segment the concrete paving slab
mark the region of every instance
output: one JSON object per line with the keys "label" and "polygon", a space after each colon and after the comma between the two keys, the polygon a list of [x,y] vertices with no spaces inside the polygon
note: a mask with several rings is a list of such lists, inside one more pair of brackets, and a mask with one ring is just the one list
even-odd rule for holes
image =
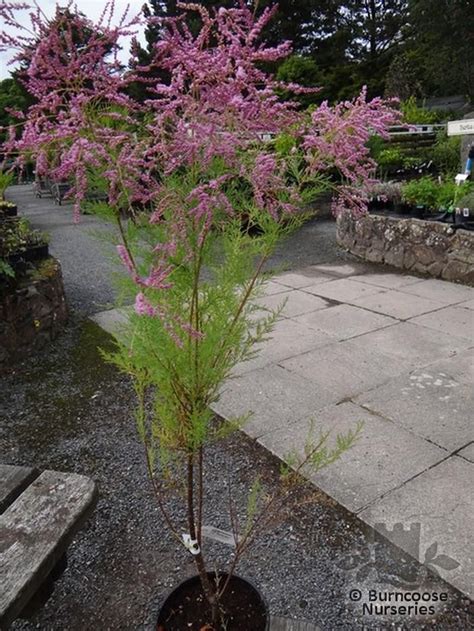
{"label": "concrete paving slab", "polygon": [[373,271],[373,268],[367,265],[356,263],[343,263],[339,264],[318,264],[311,267],[316,270],[339,277],[345,277],[364,274],[367,272]]}
{"label": "concrete paving slab", "polygon": [[439,371],[442,376],[447,376],[460,383],[468,385],[472,387],[474,384],[474,349],[470,349],[459,353],[447,359],[436,362],[430,365],[430,369]]}
{"label": "concrete paving slab", "polygon": [[336,403],[381,385],[399,375],[407,369],[407,364],[403,360],[391,359],[375,350],[374,346],[363,347],[354,344],[354,339],[342,342],[334,343],[325,346],[280,362],[281,366],[293,373],[301,376],[327,391],[331,393],[331,399],[326,403]]}
{"label": "concrete paving slab", "polygon": [[470,301],[459,303],[458,306],[464,308],[472,310],[474,310],[474,300],[470,300]]}
{"label": "concrete paving slab", "polygon": [[358,298],[365,296],[369,296],[373,294],[377,294],[384,291],[382,288],[345,278],[335,280],[321,284],[313,285],[303,288],[306,292],[343,303],[346,302],[352,303]]}
{"label": "concrete paving slab", "polygon": [[310,622],[277,617],[271,616],[270,621],[269,631],[321,631],[321,628]]}
{"label": "concrete paving slab", "polygon": [[275,311],[281,308],[282,304],[287,301],[281,314],[284,317],[291,317],[318,310],[327,308],[330,304],[328,301],[297,289],[294,289],[256,299],[254,303],[270,311]]}
{"label": "concrete paving slab", "polygon": [[[357,513],[369,503],[446,457],[445,451],[399,427],[390,421],[372,414],[349,401],[340,405],[335,405],[322,409],[316,414],[313,435],[316,439],[320,432],[332,431],[327,446],[334,446],[336,434],[344,434],[356,428],[358,422],[362,421],[364,425],[359,439],[353,447],[342,455],[338,461],[316,473],[306,470],[305,476],[351,511]],[[311,430],[311,423],[309,419],[305,419],[300,422],[262,436],[258,442],[282,459],[294,449],[303,459],[305,442]]]}
{"label": "concrete paving slab", "polygon": [[437,332],[410,322],[402,322],[396,325],[362,335],[350,342],[360,351],[374,349],[390,357],[405,361],[412,368],[424,365],[447,358],[458,352],[468,349],[472,344],[467,340],[458,337],[454,337],[446,333]]}
{"label": "concrete paving slab", "polygon": [[423,282],[423,279],[414,276],[392,273],[369,273],[371,272],[361,275],[352,276],[351,279],[373,285],[388,289],[397,289],[401,287],[412,285],[416,283]]}
{"label": "concrete paving slab", "polygon": [[273,280],[266,282],[264,286],[263,287],[263,291],[264,295],[268,296],[284,292],[287,288],[278,283],[277,283]]}
{"label": "concrete paving slab", "polygon": [[300,288],[311,285],[326,282],[334,279],[334,276],[325,273],[311,266],[299,270],[296,272],[287,272],[283,274],[280,274],[274,277],[274,281],[287,287],[296,288]]}
{"label": "concrete paving slab", "polygon": [[443,308],[445,304],[410,294],[395,290],[389,290],[382,293],[357,297],[351,301],[354,305],[379,313],[397,318],[403,320],[438,309]]}
{"label": "concrete paving slab", "polygon": [[281,319],[276,324],[274,329],[269,335],[270,339],[264,342],[258,347],[260,351],[256,357],[246,362],[239,364],[235,370],[235,374],[242,374],[254,370],[259,369],[270,364],[276,364],[280,361],[308,351],[309,350],[335,342],[335,338],[325,332],[309,328],[302,323],[296,322],[290,319]]}
{"label": "concrete paving slab", "polygon": [[474,442],[473,442],[458,452],[457,456],[464,458],[472,463],[474,463]]}
{"label": "concrete paving slab", "polygon": [[409,321],[437,331],[442,332],[449,332],[450,335],[471,341],[474,346],[474,314],[472,311],[453,306],[450,306],[437,311],[413,318]]}
{"label": "concrete paving slab", "polygon": [[435,279],[427,279],[413,285],[404,286],[401,291],[438,302],[442,302],[448,304],[453,304],[474,299],[474,288],[469,287],[464,285],[456,284],[452,282]]}
{"label": "concrete paving slab", "polygon": [[273,365],[262,369],[253,371],[238,378],[231,380],[224,385],[220,398],[212,407],[216,413],[229,420],[253,411],[253,415],[244,426],[244,431],[253,438],[272,432],[280,427],[292,424],[301,419],[313,417],[317,411],[326,405],[332,399],[332,393],[325,391],[323,387],[310,382],[298,375],[290,373],[279,366]]}
{"label": "concrete paving slab", "polygon": [[[474,513],[474,465],[458,456],[452,456],[391,492],[360,513],[361,518],[408,553],[413,554],[413,547],[418,553],[418,560],[423,563],[433,557],[432,566],[443,578],[463,592],[474,597],[474,548],[472,534],[472,517]],[[446,567],[446,558],[440,558],[441,555],[449,556],[458,565],[454,567],[450,564],[450,569],[443,569],[442,561]],[[402,524],[406,534],[401,533],[399,528],[394,528],[394,524]],[[419,541],[417,530],[419,524]],[[440,563],[435,563],[437,557]]]}
{"label": "concrete paving slab", "polygon": [[338,340],[348,339],[355,336],[396,324],[399,322],[391,317],[378,314],[346,304],[340,304],[327,309],[309,313],[295,317],[293,320],[311,328],[323,331],[333,336]]}
{"label": "concrete paving slab", "polygon": [[129,316],[134,311],[132,306],[112,309],[96,313],[89,318],[107,332],[117,338],[120,338],[120,331],[127,325]]}
{"label": "concrete paving slab", "polygon": [[413,372],[409,375],[405,375],[369,392],[365,392],[357,397],[355,401],[370,411],[380,414],[413,433],[451,452],[459,449],[474,439],[474,424],[471,419],[474,408],[474,392],[472,387],[461,384],[449,377],[442,371],[437,370],[429,365]]}

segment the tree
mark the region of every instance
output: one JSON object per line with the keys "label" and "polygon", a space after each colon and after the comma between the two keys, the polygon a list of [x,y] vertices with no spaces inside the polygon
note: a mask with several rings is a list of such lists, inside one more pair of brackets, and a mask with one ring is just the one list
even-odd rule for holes
{"label": "tree", "polygon": [[11,77],[0,81],[0,143],[5,141],[8,127],[19,123],[18,117],[11,112],[20,112],[24,114],[28,108],[34,101],[33,97],[28,93],[22,84],[17,78],[14,72]]}
{"label": "tree", "polygon": [[369,86],[369,92],[373,94],[382,94],[384,90],[385,77],[393,57],[400,48],[405,35],[404,28],[408,21],[408,0],[347,0],[342,10],[346,23],[346,28],[351,32],[351,40],[348,50],[349,57],[359,63],[358,72],[362,82]]}
{"label": "tree", "polygon": [[439,95],[465,94],[474,99],[474,0],[438,0],[434,2],[427,0],[410,0],[410,12],[412,27],[411,39],[408,47],[408,51],[417,51],[423,62],[423,82],[428,93]]}
{"label": "tree", "polygon": [[[281,63],[276,74],[277,80],[287,83],[296,83],[305,87],[313,88],[321,85],[322,75],[316,63],[312,57],[297,55],[291,55]],[[320,102],[321,98],[319,91],[314,93],[303,94],[298,97],[299,102],[304,106]],[[288,92],[284,91],[283,97],[294,97]]]}
{"label": "tree", "polygon": [[[361,427],[336,437],[334,447],[326,447],[328,434],[308,435],[304,455],[290,454],[290,466],[282,469],[280,486],[266,490],[257,478],[250,491],[246,508],[235,506],[230,485],[224,492],[236,548],[229,557],[228,573],[218,582],[206,561],[202,527],[206,520],[207,478],[212,475],[206,447],[239,427],[246,417],[218,427],[211,408],[236,364],[254,355],[255,345],[266,338],[280,311],[259,318],[254,298],[262,292],[265,278],[260,274],[279,238],[303,222],[305,214],[298,212],[322,187],[331,186],[330,173],[338,172],[345,183],[337,188],[336,210],[364,212],[375,165],[366,144],[373,133],[387,137],[387,126],[398,120],[398,114],[379,98],[367,103],[365,90],[355,101],[332,107],[324,103],[309,115],[276,98],[274,80],[260,66],[290,54],[287,44],[268,47],[257,38],[271,15],[268,11],[261,20],[244,7],[210,16],[194,3],[187,11],[199,11],[204,26],[196,38],[181,22],[170,26],[156,50],[154,63],[170,73],[170,82],[154,85],[158,99],[136,106],[123,95],[123,85],[130,79],[107,60],[108,46],[116,46],[128,27],[95,29],[91,44],[66,56],[58,28],[37,43],[29,71],[40,104],[30,108],[23,136],[14,146],[21,151],[36,154],[40,163],[47,166],[49,148],[54,148],[55,174],[77,176],[73,192],[78,205],[84,197],[87,167],[107,176],[109,187],[106,209],[116,222],[121,239],[118,253],[128,271],[135,304],[128,331],[112,360],[132,377],[137,396],[136,422],[149,475],[161,515],[185,553],[192,555],[210,611],[200,626],[212,621],[213,630],[228,628],[222,598],[239,560],[261,531],[286,514],[299,498],[294,491],[303,470],[316,470],[333,461],[355,441]],[[34,75],[35,64],[43,65],[46,50],[55,71],[55,84],[46,72]],[[262,130],[288,140],[286,147],[272,149],[262,135]],[[133,216],[133,199],[151,201],[151,212]],[[256,236],[241,224],[244,213],[247,221],[261,229]],[[134,220],[126,221],[121,211],[123,199]],[[124,106],[123,114],[110,106]],[[81,68],[77,83],[71,80]],[[171,500],[178,509],[169,511]],[[104,98],[110,107],[104,112]]]}

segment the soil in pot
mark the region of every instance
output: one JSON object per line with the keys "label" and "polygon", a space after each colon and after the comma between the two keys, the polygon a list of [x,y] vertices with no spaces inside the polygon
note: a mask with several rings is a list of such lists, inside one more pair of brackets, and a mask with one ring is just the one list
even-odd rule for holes
{"label": "soil in pot", "polygon": [[[211,631],[266,631],[268,627],[268,617],[266,604],[257,590],[247,581],[234,575],[231,579],[221,601],[224,616],[225,626],[212,627],[210,607],[202,591],[198,575],[180,584],[168,597],[161,608],[158,618],[157,631]],[[209,573],[209,578],[215,581],[215,573]],[[221,573],[220,581],[224,580],[227,575]]]}

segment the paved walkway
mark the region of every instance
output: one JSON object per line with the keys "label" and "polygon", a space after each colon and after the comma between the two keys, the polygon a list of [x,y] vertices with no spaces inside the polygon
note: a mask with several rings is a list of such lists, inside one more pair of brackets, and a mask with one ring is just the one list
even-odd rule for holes
{"label": "paved walkway", "polygon": [[[364,421],[363,433],[357,444],[333,464],[316,474],[307,474],[311,481],[393,542],[440,573],[442,577],[464,593],[474,596],[474,552],[472,542],[472,518],[474,514],[474,428],[473,424],[474,326],[474,289],[443,281],[383,272],[373,273],[373,267],[349,264],[319,265],[278,276],[267,285],[266,296],[258,300],[263,309],[273,310],[286,300],[286,306],[270,341],[264,344],[258,357],[237,367],[235,379],[228,381],[214,410],[228,420],[250,410],[254,413],[244,429],[252,437],[283,460],[291,450],[302,451],[313,420],[317,431],[331,430],[333,438]],[[97,314],[94,319],[107,330],[114,331],[124,315],[114,311]]]}
{"label": "paved walkway", "polygon": [[[254,411],[245,431],[282,459],[293,449],[302,451],[313,418],[318,430],[344,433],[360,420],[364,422],[362,437],[341,459],[318,473],[308,476],[316,485],[422,562],[431,561],[445,579],[466,594],[474,595],[474,552],[472,540],[472,520],[474,513],[474,377],[474,289],[442,281],[399,274],[373,273],[370,267],[344,264],[313,266],[277,277],[268,284],[266,297],[258,300],[264,308],[273,309],[287,300],[281,321],[257,358],[238,367],[239,378],[228,382],[215,410],[227,419],[250,410]],[[452,562],[438,556],[442,554],[451,557]]]}

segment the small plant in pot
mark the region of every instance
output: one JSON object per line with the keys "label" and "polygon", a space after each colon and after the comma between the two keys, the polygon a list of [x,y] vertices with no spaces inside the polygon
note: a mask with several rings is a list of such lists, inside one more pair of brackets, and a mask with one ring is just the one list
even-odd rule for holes
{"label": "small plant in pot", "polygon": [[5,194],[6,190],[12,183],[14,179],[14,176],[12,172],[3,170],[0,170],[0,204],[5,201]]}
{"label": "small plant in pot", "polygon": [[48,257],[48,251],[47,236],[43,233],[37,230],[33,230],[27,220],[23,218],[20,219],[14,218],[0,222],[0,256],[7,262],[14,267],[21,263],[37,260]]}
{"label": "small plant in pot", "polygon": [[[190,604],[173,602],[174,620],[165,603],[158,622],[167,631],[184,628],[213,630],[265,629],[269,618],[259,610],[263,599],[256,598],[251,623],[248,611],[231,596],[243,588],[248,591],[247,609],[256,593],[234,575],[240,560],[258,536],[285,514],[296,500],[301,474],[332,462],[356,440],[360,426],[328,443],[329,434],[310,433],[302,453],[289,454],[276,489],[266,489],[257,478],[252,486],[245,509],[235,507],[231,492],[226,505],[235,547],[227,565],[216,570],[208,558],[203,534],[209,471],[206,456],[208,446],[241,427],[248,416],[217,424],[211,409],[238,363],[252,358],[275,324],[280,310],[262,317],[254,300],[265,292],[264,267],[277,244],[305,221],[305,213],[297,212],[328,186],[328,173],[339,173],[334,210],[359,214],[366,212],[367,192],[375,166],[366,147],[370,131],[387,138],[387,127],[397,121],[397,114],[380,98],[367,102],[365,90],[356,100],[331,107],[325,103],[310,113],[300,112],[296,103],[279,101],[276,93],[282,87],[260,67],[289,54],[289,44],[268,48],[258,39],[275,10],[265,9],[259,18],[241,2],[234,8],[209,13],[199,4],[182,5],[183,17],[165,22],[148,71],[167,81],[146,82],[154,99],[139,104],[125,92],[129,83],[140,79],[136,59],[129,66],[138,72],[121,75],[108,54],[118,48],[118,38],[129,33],[130,22],[113,28],[88,24],[88,51],[60,49],[73,39],[41,31],[40,17],[34,23],[43,35],[39,45],[27,49],[34,59],[30,76],[38,103],[29,111],[22,140],[11,147],[36,153],[38,174],[76,178],[72,191],[77,214],[87,189],[87,174],[94,169],[108,180],[108,200],[100,204],[101,212],[115,222],[122,238],[117,251],[128,273],[127,288],[134,301],[134,311],[120,337],[117,352],[105,356],[132,378],[137,397],[135,417],[149,476],[160,514],[170,533],[194,563],[197,575],[191,586],[193,598]],[[274,150],[263,136],[286,134],[287,148]],[[202,26],[196,35],[185,25],[189,15]],[[45,81],[44,59],[56,72]],[[48,150],[54,146],[55,165],[47,165]],[[148,213],[136,212],[137,204],[153,209]],[[83,16],[75,14],[75,25],[83,24]],[[242,217],[246,218],[247,228],[242,231]],[[285,87],[298,93],[299,86]]]}
{"label": "small plant in pot", "polygon": [[411,206],[413,216],[422,219],[426,213],[428,213],[437,208],[438,193],[439,187],[438,183],[431,177],[426,176],[419,179],[410,181],[403,185],[402,190],[402,201]]}
{"label": "small plant in pot", "polygon": [[4,200],[0,200],[0,220],[3,218],[13,217],[17,215],[17,205],[11,202]]}
{"label": "small plant in pot", "polygon": [[380,182],[376,182],[370,189],[369,193],[371,197],[371,201],[369,204],[369,209],[376,210],[399,211],[401,204],[401,184],[397,182],[387,181]]}

